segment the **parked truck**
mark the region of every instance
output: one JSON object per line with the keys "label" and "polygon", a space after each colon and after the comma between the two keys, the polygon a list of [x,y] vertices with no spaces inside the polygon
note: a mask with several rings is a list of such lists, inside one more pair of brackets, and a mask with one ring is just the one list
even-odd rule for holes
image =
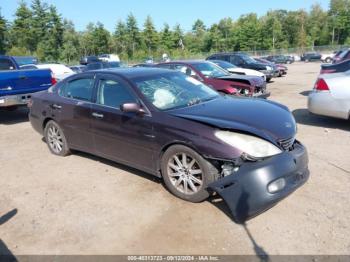
{"label": "parked truck", "polygon": [[27,103],[33,93],[45,90],[57,82],[53,77],[50,69],[21,69],[14,57],[6,56],[0,56],[0,108],[16,108],[17,106],[24,105]]}

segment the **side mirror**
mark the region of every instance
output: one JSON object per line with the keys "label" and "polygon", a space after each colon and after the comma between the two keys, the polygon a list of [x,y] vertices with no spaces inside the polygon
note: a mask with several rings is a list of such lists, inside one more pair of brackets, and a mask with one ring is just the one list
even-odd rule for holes
{"label": "side mirror", "polygon": [[142,109],[140,105],[136,103],[125,103],[121,105],[120,108],[121,111],[127,113],[134,113],[140,115],[144,115],[146,113],[144,109]]}

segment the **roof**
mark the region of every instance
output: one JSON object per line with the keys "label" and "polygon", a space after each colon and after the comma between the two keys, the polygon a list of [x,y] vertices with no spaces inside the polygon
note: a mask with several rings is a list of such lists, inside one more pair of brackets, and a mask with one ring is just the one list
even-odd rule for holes
{"label": "roof", "polygon": [[203,60],[173,60],[175,61],[165,62],[159,63],[160,65],[169,64],[190,64],[192,65],[194,64],[207,63],[211,61]]}
{"label": "roof", "polygon": [[145,77],[164,73],[174,72],[176,71],[166,69],[147,67],[136,67],[134,68],[111,68],[98,70],[90,71],[91,72],[96,72],[109,74],[113,74],[127,78]]}

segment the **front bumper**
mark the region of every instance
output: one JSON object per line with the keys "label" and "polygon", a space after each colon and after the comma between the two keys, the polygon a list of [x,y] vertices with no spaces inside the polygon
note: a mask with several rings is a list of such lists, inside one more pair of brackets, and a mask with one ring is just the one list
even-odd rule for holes
{"label": "front bumper", "polygon": [[[296,142],[293,150],[289,152],[285,152],[262,161],[254,162],[245,162],[237,172],[216,181],[209,185],[209,190],[216,192],[223,198],[230,210],[235,221],[241,223],[252,217],[257,215],[272,207],[278,202],[293,192],[307,181],[309,177],[308,162],[308,155],[305,147],[298,142]],[[284,177],[286,184],[282,190],[275,193],[270,193],[267,188],[271,183]]]}
{"label": "front bumper", "polygon": [[12,95],[0,97],[0,107],[6,107],[22,105],[26,105],[31,97],[33,95],[30,93],[28,94]]}
{"label": "front bumper", "polygon": [[265,92],[258,92],[253,94],[254,99],[255,98],[259,98],[266,99],[271,96],[271,92],[263,91]]}

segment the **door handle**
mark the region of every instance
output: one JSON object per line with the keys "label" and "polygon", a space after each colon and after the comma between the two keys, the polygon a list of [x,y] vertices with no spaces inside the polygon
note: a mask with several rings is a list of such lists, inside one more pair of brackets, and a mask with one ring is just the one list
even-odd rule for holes
{"label": "door handle", "polygon": [[95,112],[91,114],[93,115],[92,116],[96,118],[101,119],[105,117],[103,116],[105,115],[101,114]]}
{"label": "door handle", "polygon": [[19,76],[20,81],[21,80],[24,80],[28,78],[27,76]]}
{"label": "door handle", "polygon": [[54,104],[50,106],[54,109],[61,109],[62,107],[62,106],[55,104]]}

